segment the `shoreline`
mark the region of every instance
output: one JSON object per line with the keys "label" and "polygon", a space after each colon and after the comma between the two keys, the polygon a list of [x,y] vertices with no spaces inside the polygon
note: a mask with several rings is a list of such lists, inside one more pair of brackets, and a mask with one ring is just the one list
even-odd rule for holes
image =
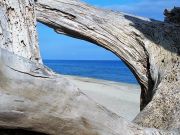
{"label": "shoreline", "polygon": [[140,111],[140,86],[135,84],[131,84],[119,82],[110,81],[106,80],[96,79],[92,78],[75,76],[69,75],[61,75],[65,78],[69,80],[75,85],[79,88],[80,88],[82,92],[99,104],[103,105],[104,106],[108,109],[117,114],[125,118],[131,122]]}

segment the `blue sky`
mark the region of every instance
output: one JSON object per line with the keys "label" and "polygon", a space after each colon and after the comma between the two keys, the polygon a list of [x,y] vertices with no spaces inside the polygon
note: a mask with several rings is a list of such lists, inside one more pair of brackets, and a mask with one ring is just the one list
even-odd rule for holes
{"label": "blue sky", "polygon": [[[39,42],[41,53],[42,58],[44,59],[75,60],[116,60],[118,59],[115,55],[108,51],[102,48],[85,41],[69,37],[55,33],[53,30],[42,24],[38,23],[37,27],[39,36]],[[103,8],[115,10],[125,12],[136,15],[150,18],[158,20],[163,20],[163,12],[165,8],[172,8],[175,6],[180,6],[180,0],[84,0],[84,3],[85,2],[98,7]]]}

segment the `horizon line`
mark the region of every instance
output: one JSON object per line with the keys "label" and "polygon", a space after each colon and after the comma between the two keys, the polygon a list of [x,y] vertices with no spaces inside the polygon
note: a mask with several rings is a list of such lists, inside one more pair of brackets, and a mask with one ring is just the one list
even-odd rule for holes
{"label": "horizon line", "polygon": [[64,59],[42,59],[43,61],[50,60],[55,60],[59,61],[57,60],[62,61],[123,61],[120,59],[115,60],[117,59],[112,60],[114,59],[110,60],[96,60],[92,59],[88,60],[74,59],[66,59],[68,60]]}

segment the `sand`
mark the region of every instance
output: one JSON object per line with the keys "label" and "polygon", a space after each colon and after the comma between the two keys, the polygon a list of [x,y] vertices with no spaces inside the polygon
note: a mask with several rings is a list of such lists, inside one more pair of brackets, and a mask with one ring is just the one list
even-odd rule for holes
{"label": "sand", "polygon": [[70,80],[77,86],[87,95],[98,103],[104,106],[113,112],[123,117],[128,120],[133,120],[140,110],[140,88],[138,85],[132,84],[115,82],[111,81],[101,80],[96,79],[79,77],[75,76],[71,76],[65,75],[64,77]]}

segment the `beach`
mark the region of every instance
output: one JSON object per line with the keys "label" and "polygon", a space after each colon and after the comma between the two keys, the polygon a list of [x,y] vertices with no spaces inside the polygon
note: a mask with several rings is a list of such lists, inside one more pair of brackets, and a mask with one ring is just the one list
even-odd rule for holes
{"label": "beach", "polygon": [[99,104],[103,105],[105,107],[111,111],[121,116],[130,121],[132,121],[135,117],[140,111],[140,87],[136,84],[131,84],[118,82],[102,80],[98,79],[89,78],[74,76],[66,75],[62,75],[69,80],[82,90],[82,92]]}

